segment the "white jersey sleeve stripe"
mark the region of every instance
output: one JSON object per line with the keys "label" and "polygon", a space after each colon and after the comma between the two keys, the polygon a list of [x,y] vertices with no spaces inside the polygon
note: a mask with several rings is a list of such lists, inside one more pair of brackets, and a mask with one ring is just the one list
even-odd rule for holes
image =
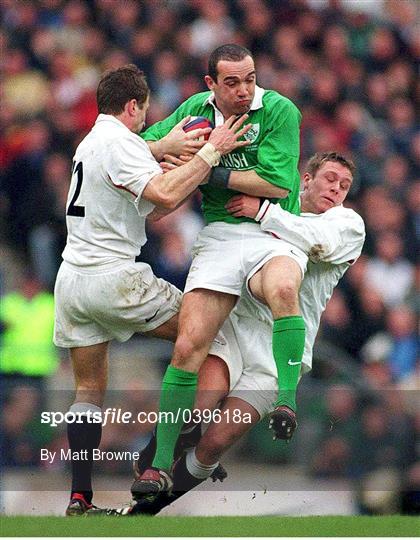
{"label": "white jersey sleeve stripe", "polygon": [[138,197],[138,194],[135,193],[123,185],[114,183],[110,177],[109,178],[111,182],[117,189],[121,189],[129,193],[136,198]]}

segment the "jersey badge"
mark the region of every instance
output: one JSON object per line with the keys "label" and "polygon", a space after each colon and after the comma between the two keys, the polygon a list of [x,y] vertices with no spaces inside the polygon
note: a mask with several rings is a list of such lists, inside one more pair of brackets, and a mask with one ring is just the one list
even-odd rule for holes
{"label": "jersey badge", "polygon": [[255,142],[259,135],[260,129],[260,125],[261,124],[257,123],[256,124],[252,124],[251,128],[249,129],[247,133],[244,134],[244,138],[248,141],[252,143]]}

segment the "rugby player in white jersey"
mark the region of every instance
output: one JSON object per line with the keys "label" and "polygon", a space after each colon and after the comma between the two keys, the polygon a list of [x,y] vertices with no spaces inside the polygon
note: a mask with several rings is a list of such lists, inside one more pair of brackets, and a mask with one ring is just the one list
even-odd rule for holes
{"label": "rugby player in white jersey", "polygon": [[[272,353],[272,334],[273,318],[270,309],[250,293],[250,285],[254,281],[254,291],[260,289],[259,273],[250,275],[241,297],[223,328],[224,340],[217,340],[199,373],[198,399],[195,406],[200,409],[217,406],[218,400],[222,401],[221,412],[202,437],[196,449],[192,449],[177,461],[173,469],[173,494],[161,493],[152,501],[142,500],[129,509],[129,513],[156,513],[213,474],[217,468],[220,456],[236,441],[271,411],[277,394],[277,372]],[[339,280],[360,254],[364,243],[365,231],[363,220],[356,212],[342,206],[352,184],[354,166],[351,161],[334,152],[313,155],[303,176],[304,189],[301,195],[301,216],[295,216],[275,204],[245,195],[237,195],[227,203],[226,208],[235,215],[249,217],[260,223],[261,229],[293,244],[308,255],[309,261],[299,295],[299,301],[306,328],[305,346],[300,376],[312,368],[312,350],[322,314]],[[137,475],[150,465],[153,454],[145,459],[147,450],[137,464]],[[236,409],[236,419],[248,416],[246,421],[232,422]],[[122,511],[110,511],[115,514]]]}
{"label": "rugby player in white jersey", "polygon": [[68,425],[69,446],[72,452],[72,489],[67,515],[79,515],[92,507],[92,450],[98,447],[101,437],[101,422],[92,422],[93,414],[100,415],[107,383],[107,354],[110,340],[126,341],[137,332],[175,341],[181,293],[176,287],[154,276],[150,267],[138,260],[141,246],[146,242],[144,219],[156,209],[171,210],[184,201],[205,178],[221,156],[249,143],[238,140],[250,126],[241,127],[248,116],[237,119],[233,116],[211,132],[208,143],[196,142],[194,138],[208,133],[210,129],[184,133],[182,127],[189,119],[182,120],[160,143],[160,151],[177,154],[198,152],[188,163],[174,170],[163,173],[147,144],[135,134],[143,128],[149,101],[149,90],[142,72],[132,64],[106,73],[99,82],[97,96],[99,115],[93,128],[77,147],[74,157],[66,217],[68,236],[55,286],[56,309],[54,342],[57,346],[69,348],[76,382],[76,398],[69,411],[81,415],[81,421]]}

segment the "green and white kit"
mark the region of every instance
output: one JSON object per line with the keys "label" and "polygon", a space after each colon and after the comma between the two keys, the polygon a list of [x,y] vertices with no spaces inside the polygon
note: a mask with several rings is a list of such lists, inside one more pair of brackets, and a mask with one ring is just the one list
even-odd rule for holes
{"label": "green and white kit", "polygon": [[[292,102],[274,91],[256,87],[255,95],[249,113],[248,123],[253,125],[244,138],[250,141],[250,145],[240,148],[221,158],[220,166],[237,171],[252,170],[268,182],[281,188],[290,190],[288,197],[279,201],[282,208],[294,214],[299,214],[299,192],[300,180],[298,171],[299,149],[299,129],[301,114]],[[171,115],[147,129],[141,136],[146,141],[159,140],[168,134],[173,127],[188,115],[208,117],[216,126],[223,124],[224,119],[214,102],[214,93],[207,91],[192,96],[177,108]],[[226,189],[204,185],[199,187],[203,195],[203,212],[206,223],[221,221],[228,223],[237,223],[254,220],[243,217],[238,218],[229,214],[224,207],[228,200],[238,192]]]}
{"label": "green and white kit", "polygon": [[[248,273],[263,260],[278,256],[289,255],[289,249],[273,236],[263,232],[253,219],[242,217],[238,218],[229,214],[225,208],[225,203],[238,192],[228,189],[219,188],[209,185],[201,185],[200,189],[203,195],[202,204],[204,216],[207,225],[200,234],[193,249],[193,260],[185,291],[190,291],[197,288],[202,288],[239,295]],[[299,127],[301,116],[299,111],[291,101],[274,91],[256,87],[255,95],[250,109],[248,123],[252,123],[252,128],[245,136],[252,143],[248,146],[238,149],[222,158],[220,165],[236,171],[252,170],[268,182],[281,188],[289,190],[289,196],[278,201],[282,208],[294,214],[299,214],[299,194],[300,180],[297,166],[299,157]],[[165,136],[181,119],[189,115],[207,117],[217,126],[223,124],[224,120],[214,101],[214,94],[210,92],[203,92],[190,97],[167,118],[151,126],[142,136],[146,140],[158,140]],[[306,256],[300,252],[298,262],[304,273],[306,263]]]}

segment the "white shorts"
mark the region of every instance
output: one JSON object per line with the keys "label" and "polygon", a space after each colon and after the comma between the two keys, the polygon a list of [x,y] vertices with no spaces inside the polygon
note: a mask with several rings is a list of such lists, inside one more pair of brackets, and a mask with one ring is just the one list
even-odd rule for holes
{"label": "white shorts", "polygon": [[[238,318],[234,310],[225,322],[210,349],[209,353],[217,356],[225,362],[228,368],[230,377],[230,388],[229,397],[239,397],[254,407],[262,418],[272,410],[278,394],[277,371],[272,351],[272,325],[253,319]],[[221,346],[220,342],[226,342]]]}
{"label": "white shorts", "polygon": [[[243,293],[237,304],[224,324],[210,349],[210,353],[220,357],[227,365],[230,377],[230,389],[229,396],[240,398],[254,407],[262,418],[273,410],[273,405],[278,397],[278,382],[277,369],[272,350],[272,344],[273,322],[268,308],[257,301],[244,288]],[[302,360],[301,375],[309,371],[312,367]]]}
{"label": "white shorts", "polygon": [[57,276],[55,288],[55,316],[54,343],[58,346],[67,348],[93,345],[114,339],[126,342],[135,332],[147,332],[155,329],[167,321],[179,311],[182,294],[176,287],[162,279],[155,277],[149,265],[139,262],[129,261],[119,265],[105,268],[98,267],[86,269],[63,262]]}
{"label": "white shorts", "polygon": [[298,248],[261,230],[258,223],[248,223],[230,224],[222,222],[208,224],[198,236],[192,252],[193,259],[184,292],[188,292],[194,289],[201,288],[223,292],[239,296],[247,277],[261,267],[269,260],[277,256],[287,256],[295,260],[301,269],[303,279],[308,258],[305,253]]}

